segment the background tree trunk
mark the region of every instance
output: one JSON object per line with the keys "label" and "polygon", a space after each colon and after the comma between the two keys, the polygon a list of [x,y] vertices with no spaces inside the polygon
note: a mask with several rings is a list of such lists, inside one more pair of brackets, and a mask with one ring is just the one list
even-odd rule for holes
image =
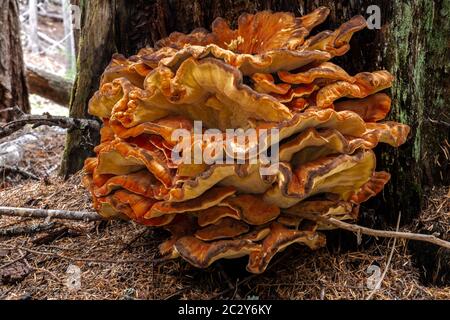
{"label": "background tree trunk", "polygon": [[[11,121],[14,117],[16,113],[10,109],[16,106],[26,113],[30,113],[30,106],[28,100],[28,93],[24,68],[23,57],[20,36],[19,13],[17,0],[0,0],[0,120]],[[10,111],[2,111],[6,109]]]}
{"label": "background tree trunk", "polygon": [[[75,61],[78,56],[79,48],[80,30],[78,25],[74,25],[73,28],[74,43],[75,51]],[[80,0],[70,0],[70,4],[76,6],[80,7]],[[78,17],[73,17],[73,22],[77,22]],[[77,12],[72,11],[72,14],[74,15],[79,13]]]}
{"label": "background tree trunk", "polygon": [[[168,1],[162,0],[150,1],[138,0],[131,2],[123,0],[109,1],[80,1],[83,14],[77,77],[70,112],[72,117],[87,117],[87,102],[97,89],[102,72],[109,62],[112,54],[117,52],[130,56],[145,46],[152,46],[154,42],[174,31],[188,32],[197,27],[209,27],[218,15],[234,22],[241,13],[270,9],[274,11],[291,11],[298,15],[306,14],[319,6],[326,5],[332,10],[326,23],[314,32],[336,27],[358,13],[368,18],[367,8],[371,5],[378,5],[381,10],[381,30],[364,30],[353,37],[351,51],[343,57],[336,59],[351,73],[387,69],[395,75],[396,81],[391,91],[393,103],[390,119],[409,124],[412,128],[410,140],[399,149],[383,147],[378,148],[379,170],[386,170],[392,173],[392,179],[382,195],[370,202],[367,206],[377,209],[377,215],[383,214],[388,222],[394,221],[401,210],[403,222],[409,222],[419,211],[426,186],[449,183],[448,157],[450,153],[448,120],[450,59],[448,43],[450,14],[449,1],[412,0],[309,1],[277,0],[227,0],[195,1],[179,0]],[[69,133],[62,172],[66,176],[80,169],[85,158],[91,154],[93,146],[98,143],[98,133],[75,130]]]}
{"label": "background tree trunk", "polygon": [[68,75],[74,75],[76,70],[75,43],[75,39],[74,35],[72,13],[71,6],[71,2],[68,0],[61,0],[62,13],[63,17],[64,33],[64,37],[68,37],[65,41],[66,55],[66,66]]}

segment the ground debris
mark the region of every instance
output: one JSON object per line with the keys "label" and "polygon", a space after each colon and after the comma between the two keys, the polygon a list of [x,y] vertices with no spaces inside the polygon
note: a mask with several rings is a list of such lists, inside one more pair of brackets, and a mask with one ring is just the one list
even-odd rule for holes
{"label": "ground debris", "polygon": [[[11,284],[0,284],[0,292],[7,292],[6,299],[19,299],[31,292],[34,299],[190,299],[233,298],[237,291],[242,299],[257,296],[261,299],[364,299],[372,291],[367,284],[373,274],[369,270],[379,267],[382,272],[393,243],[388,239],[380,240],[366,247],[362,245],[356,250],[333,252],[325,248],[314,252],[300,246],[287,249],[285,254],[281,254],[274,260],[275,267],[261,275],[253,276],[242,270],[243,261],[223,261],[204,270],[199,270],[179,260],[170,261],[160,264],[152,263],[157,256],[158,246],[164,236],[161,232],[128,222],[119,221],[99,222],[60,221],[48,239],[42,234],[42,239],[28,235],[6,238],[0,243],[0,267],[27,253],[22,248],[30,249],[26,259],[34,269],[33,276],[25,274],[19,285]],[[88,193],[80,185],[80,174],[65,182],[52,176],[52,184],[47,186],[43,181],[37,182],[29,181],[0,192],[0,199],[3,205],[23,207],[30,199],[38,199],[30,207],[92,211]],[[380,289],[374,294],[374,299],[450,299],[450,288],[448,284],[441,287],[427,286],[421,282],[421,272],[407,248],[407,241],[400,240],[396,246],[392,261]],[[42,223],[42,220],[10,217],[5,217],[0,220],[0,228]],[[71,266],[79,268],[81,285],[78,290],[67,290],[66,281],[69,276],[67,272]],[[78,232],[76,239],[68,235],[65,227]],[[228,281],[224,281],[220,269],[227,273]],[[448,207],[443,206],[439,212],[444,215]],[[427,218],[431,217],[431,209],[427,209]],[[412,224],[410,231],[417,231]],[[230,285],[238,289],[230,289]]]}
{"label": "ground debris", "polygon": [[[29,125],[22,130],[0,140],[0,166],[16,167],[18,172],[6,172],[6,170],[1,170],[0,179],[0,190],[20,184],[22,181],[36,178],[47,179],[57,173],[61,160],[64,148],[66,130],[58,128],[47,127],[45,126],[33,129]],[[29,173],[29,178],[20,173],[21,170],[25,172]]]}
{"label": "ground debris", "polygon": [[49,222],[47,223],[43,223],[26,226],[20,227],[12,227],[3,229],[0,229],[0,237],[13,236],[17,236],[21,235],[28,234],[28,235],[45,231],[52,229],[55,225],[55,223],[53,222]]}
{"label": "ground debris", "polygon": [[[0,242],[0,299],[111,299],[228,299],[236,297],[235,292],[243,299],[257,296],[261,299],[364,299],[372,291],[368,286],[368,282],[374,274],[369,271],[378,268],[383,272],[387,257],[392,247],[391,239],[380,239],[374,243],[355,245],[355,250],[330,251],[326,248],[313,252],[301,246],[289,248],[273,260],[274,267],[261,275],[255,276],[242,271],[245,261],[223,261],[204,270],[199,270],[178,259],[159,264],[153,263],[158,256],[158,246],[166,235],[160,231],[123,221],[96,222],[66,221],[51,219],[56,223],[53,228],[37,235],[24,234],[12,237],[3,237]],[[90,196],[81,183],[81,172],[66,181],[56,175],[58,167],[64,144],[65,132],[42,127],[32,133],[44,131],[36,145],[30,143],[19,166],[28,170],[40,177],[48,175],[39,181],[26,180],[22,177],[8,178],[8,187],[0,190],[0,206],[81,211],[93,211]],[[448,283],[443,283],[441,287],[423,285],[420,266],[408,249],[408,242],[401,240],[396,246],[392,261],[380,289],[374,294],[374,299],[450,299],[450,288]],[[401,230],[415,232],[428,229],[430,233],[448,231],[450,223],[449,215],[448,188],[437,188],[428,195],[430,200],[417,222]],[[2,217],[0,221],[0,229],[29,226],[44,223],[42,219]],[[80,289],[68,290],[67,281],[72,276],[80,276]],[[221,269],[225,270],[228,280],[224,281]],[[79,269],[79,275],[67,272]]]}

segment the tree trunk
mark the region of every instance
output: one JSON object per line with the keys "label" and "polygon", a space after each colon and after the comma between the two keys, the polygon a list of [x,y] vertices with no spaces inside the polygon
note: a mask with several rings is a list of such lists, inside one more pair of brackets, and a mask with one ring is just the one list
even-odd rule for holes
{"label": "tree trunk", "polygon": [[[80,12],[79,13],[78,9],[72,11],[73,17],[73,22],[74,24],[72,29],[73,29],[74,44],[75,50],[75,61],[78,56],[79,50],[80,28],[80,25],[77,24],[80,22],[81,18],[77,16]],[[71,0],[70,3],[73,6],[75,6],[79,8],[80,4],[80,0]]]}
{"label": "tree trunk", "polygon": [[29,46],[33,53],[36,54],[38,53],[40,49],[39,45],[38,28],[38,15],[37,0],[29,0],[28,6],[29,14],[29,20],[28,24],[27,33],[29,41],[30,46]]}
{"label": "tree trunk", "polygon": [[75,40],[73,30],[73,22],[71,8],[71,4],[69,0],[61,0],[61,3],[63,15],[64,37],[67,37],[65,41],[66,68],[67,69],[66,73],[70,75],[75,75],[76,70],[75,51]]}
{"label": "tree trunk", "polygon": [[0,0],[0,120],[9,121],[13,119],[16,113],[11,109],[16,106],[26,113],[30,113],[30,106],[28,100],[28,93],[24,69],[22,48],[20,38],[19,12],[17,0]]}
{"label": "tree trunk", "polygon": [[[368,18],[367,8],[371,5],[377,5],[381,10],[381,30],[364,30],[353,37],[351,51],[343,57],[335,59],[351,73],[388,69],[397,79],[391,91],[393,103],[390,119],[412,125],[411,139],[399,149],[378,147],[379,170],[386,170],[392,173],[392,179],[381,196],[369,203],[377,208],[377,214],[383,214],[388,222],[394,221],[401,210],[403,222],[408,222],[419,212],[424,191],[427,186],[449,183],[449,169],[446,154],[450,154],[448,120],[450,60],[448,42],[450,10],[448,1],[411,0],[310,1],[279,0],[233,1],[229,0],[193,1],[182,0],[166,1],[162,0],[152,1],[136,0],[131,3],[124,0],[110,1],[81,1],[83,16],[78,72],[71,105],[71,117],[87,117],[87,104],[90,97],[97,90],[101,74],[115,51],[130,56],[145,46],[152,46],[154,42],[174,31],[188,32],[197,27],[209,27],[218,15],[235,22],[240,13],[270,9],[274,11],[291,11],[298,15],[305,14],[322,5],[328,6],[331,10],[330,16],[325,24],[317,30],[335,28],[358,13]],[[68,136],[63,168],[65,176],[81,169],[84,158],[91,154],[92,147],[98,143],[98,133],[92,132],[88,137],[82,131],[71,131]]]}

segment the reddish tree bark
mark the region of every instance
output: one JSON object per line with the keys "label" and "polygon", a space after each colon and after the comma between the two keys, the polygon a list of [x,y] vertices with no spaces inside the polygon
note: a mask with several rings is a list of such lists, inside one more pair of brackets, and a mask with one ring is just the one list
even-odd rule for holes
{"label": "reddish tree bark", "polygon": [[28,92],[23,60],[23,55],[20,38],[19,10],[17,0],[0,0],[0,120],[9,121],[13,119],[16,114],[11,108],[17,107],[25,113],[30,113],[30,106],[28,100]]}

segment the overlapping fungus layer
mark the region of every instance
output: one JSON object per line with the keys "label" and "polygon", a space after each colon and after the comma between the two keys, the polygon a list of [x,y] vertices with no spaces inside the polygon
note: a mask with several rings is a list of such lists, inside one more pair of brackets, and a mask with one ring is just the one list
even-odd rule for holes
{"label": "overlapping fungus layer", "polygon": [[[299,243],[314,249],[324,246],[326,238],[321,232],[331,227],[314,219],[322,215],[347,221],[357,219],[359,205],[382,190],[390,177],[387,172],[375,172],[376,160],[372,150],[379,142],[397,147],[405,142],[409,132],[409,126],[393,122],[383,122],[390,109],[391,99],[382,91],[392,85],[393,77],[387,71],[365,72],[351,75],[331,61],[333,57],[344,55],[349,49],[349,42],[354,33],[366,27],[365,19],[358,15],[335,30],[310,35],[312,29],[326,19],[330,10],[322,7],[301,18],[285,12],[273,13],[265,11],[240,16],[237,30],[231,29],[226,21],[218,17],[212,25],[212,32],[198,28],[190,34],[174,33],[157,43],[156,47],[142,49],[137,55],[127,59],[116,54],[102,76],[99,91],[91,98],[89,112],[102,119],[101,144],[95,148],[96,157],[86,160],[84,182],[92,194],[96,210],[105,218],[126,218],[145,225],[165,228],[173,235],[159,246],[161,255],[170,258],[182,258],[197,267],[204,268],[221,258],[249,257],[248,272],[263,273],[275,254],[292,244]],[[173,150],[179,141],[173,135],[179,128],[189,133],[194,133],[194,121],[202,121],[203,129],[216,129],[223,133],[228,129],[278,129],[280,142],[276,169],[269,174],[261,174],[263,165],[259,160],[251,162],[249,152],[239,153],[240,163],[181,163],[173,160]],[[218,142],[212,140],[199,146],[203,150]],[[272,148],[271,142],[267,142],[258,152]],[[252,147],[247,144],[234,147],[248,151]],[[226,153],[227,157],[238,158],[237,153]]]}

